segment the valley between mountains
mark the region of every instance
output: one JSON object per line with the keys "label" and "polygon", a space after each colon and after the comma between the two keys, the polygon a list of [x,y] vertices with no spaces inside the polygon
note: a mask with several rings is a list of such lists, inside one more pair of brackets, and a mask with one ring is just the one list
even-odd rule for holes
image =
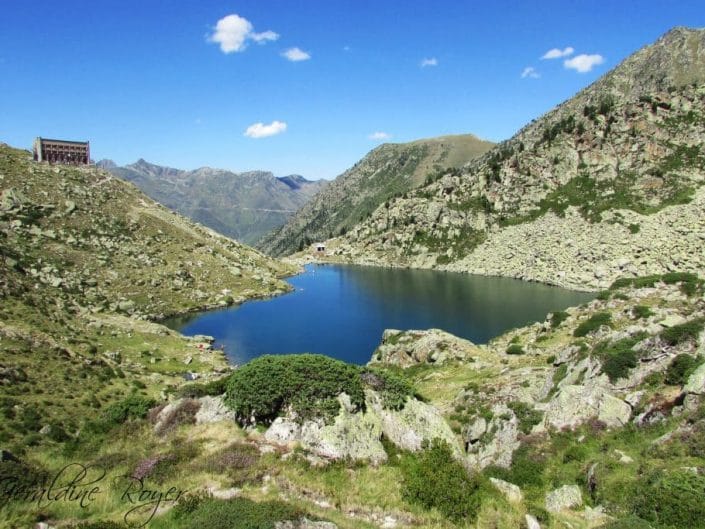
{"label": "valley between mountains", "polygon": [[[305,205],[258,241],[260,251],[201,225],[151,199],[120,172],[33,162],[29,152],[2,144],[0,154],[0,526],[86,529],[149,528],[447,528],[700,529],[705,518],[705,151],[705,30],[675,28],[572,98],[496,146],[468,134],[379,147],[334,181],[308,192]],[[439,329],[387,329],[366,365],[352,365],[321,354],[263,355],[235,369],[207,336],[185,337],[159,323],[167,316],[224,307],[286,294],[291,288],[284,280],[312,260],[423,268],[513,277],[594,292],[594,299],[477,345]],[[206,172],[224,187],[237,179],[206,170],[189,174],[138,164],[168,189],[195,187]],[[313,186],[294,176],[285,182],[264,175],[276,189]],[[325,241],[324,256],[312,254],[311,243]]]}

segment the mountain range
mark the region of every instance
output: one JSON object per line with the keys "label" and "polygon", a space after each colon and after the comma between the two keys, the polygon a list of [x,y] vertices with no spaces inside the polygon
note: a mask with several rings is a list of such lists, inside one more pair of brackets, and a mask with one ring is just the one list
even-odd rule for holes
{"label": "mountain range", "polygon": [[279,256],[292,253],[315,241],[342,234],[367,218],[378,206],[395,197],[401,196],[424,183],[434,175],[445,170],[456,170],[472,159],[488,151],[494,145],[471,134],[438,137],[399,144],[384,144],[374,149],[352,167],[339,176],[298,211],[281,227],[266,236],[256,246],[271,255]]}
{"label": "mountain range", "polygon": [[109,160],[101,160],[97,165],[109,171],[113,174],[136,185],[150,197],[171,209],[180,213],[227,236],[251,245],[268,232],[284,224],[287,218],[309,201],[315,194],[328,184],[325,180],[311,181],[299,175],[276,177],[267,171],[252,171],[240,173],[205,167],[189,171],[155,165],[141,159],[134,163],[124,166],[117,166]]}

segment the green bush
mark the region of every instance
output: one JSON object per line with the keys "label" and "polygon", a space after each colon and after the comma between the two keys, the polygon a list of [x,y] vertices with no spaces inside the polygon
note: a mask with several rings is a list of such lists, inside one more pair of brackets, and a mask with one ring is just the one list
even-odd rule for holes
{"label": "green bush", "polygon": [[143,397],[135,393],[133,393],[121,401],[113,403],[105,409],[103,416],[104,421],[111,425],[117,425],[123,423],[129,419],[140,419],[145,417],[151,407],[155,405],[155,401],[149,398]]}
{"label": "green bush", "polygon": [[661,526],[674,527],[681,529],[702,529],[705,518],[705,476],[683,471],[674,471],[670,472],[656,471],[637,482],[633,496],[633,509],[635,514],[641,518]]}
{"label": "green bush", "polygon": [[531,447],[523,444],[513,454],[511,467],[507,469],[501,467],[491,466],[486,468],[484,472],[486,476],[502,479],[521,487],[530,486],[542,487],[544,483],[544,471],[546,467],[544,458],[541,456],[532,452]]}
{"label": "green bush", "polygon": [[543,412],[536,410],[530,405],[520,401],[513,401],[506,404],[515,414],[519,423],[519,428],[521,432],[528,435],[535,425],[539,424],[543,417]]}
{"label": "green bush", "polygon": [[427,509],[436,509],[453,522],[474,521],[480,508],[483,488],[483,480],[480,474],[469,475],[463,466],[453,458],[452,450],[445,441],[434,439],[429,448],[416,455],[408,455],[402,462],[402,497],[410,503],[419,505]]}
{"label": "green bush", "polygon": [[125,529],[126,525],[111,521],[98,520],[98,521],[83,522],[75,525],[68,526],[68,529]]}
{"label": "green bush", "polygon": [[602,326],[611,324],[611,314],[608,312],[599,312],[592,315],[589,319],[582,322],[574,331],[573,335],[576,337],[582,337],[598,329]]}
{"label": "green bush", "polygon": [[362,368],[361,379],[365,385],[379,392],[382,398],[384,408],[399,410],[404,407],[409,396],[413,396],[421,400],[424,400],[416,392],[414,387],[405,379],[391,372],[376,367]]}
{"label": "green bush", "polygon": [[653,287],[656,283],[661,282],[668,284],[680,284],[680,290],[688,296],[692,296],[702,291],[704,282],[697,275],[690,273],[673,272],[660,275],[652,275],[633,278],[622,278],[618,279],[610,286],[610,290],[630,287],[635,288],[642,288]]}
{"label": "green bush", "polygon": [[552,314],[550,320],[551,327],[555,329],[556,328],[569,317],[568,313],[564,311],[557,311]]}
{"label": "green bush", "polygon": [[650,307],[643,305],[636,305],[632,310],[635,317],[641,319],[646,319],[654,314]]}
{"label": "green bush", "polygon": [[689,377],[696,369],[700,365],[705,362],[705,358],[700,356],[696,357],[688,354],[679,354],[670,363],[666,371],[664,380],[666,384],[673,385],[682,385],[686,383]]}
{"label": "green bush", "polygon": [[629,516],[629,517],[612,520],[602,527],[602,529],[654,529],[654,527],[648,522],[638,517],[633,516]]}
{"label": "green bush", "polygon": [[297,521],[305,516],[309,519],[316,519],[295,507],[279,501],[269,501],[257,502],[244,498],[235,498],[228,500],[221,500],[205,497],[200,497],[179,508],[178,506],[162,519],[155,519],[151,524],[154,528],[185,529],[274,529],[277,522],[290,520]]}
{"label": "green bush", "polygon": [[364,390],[358,367],[322,355],[308,354],[299,355],[264,355],[249,362],[235,371],[228,381],[226,402],[236,413],[239,421],[248,422],[252,416],[257,422],[270,423],[284,410],[291,407],[300,420],[315,417],[331,418],[335,416],[339,409],[338,395],[343,392],[350,396],[352,404],[364,408]]}
{"label": "green bush", "polygon": [[703,329],[705,323],[705,319],[699,318],[663,330],[660,336],[663,341],[668,345],[675,346],[689,340],[695,340]]}
{"label": "green bush", "polygon": [[199,398],[205,396],[218,396],[225,393],[228,380],[228,377],[221,377],[221,378],[205,383],[192,383],[186,384],[178,388],[175,394],[177,398]]}
{"label": "green bush", "polygon": [[513,355],[521,355],[525,354],[525,351],[521,345],[516,343],[514,343],[509,345],[509,346],[506,350],[506,354]]}
{"label": "green bush", "polygon": [[363,410],[365,406],[364,388],[369,387],[379,392],[385,408],[401,409],[409,396],[423,400],[407,380],[387,370],[379,368],[361,368],[323,355],[307,354],[292,355],[265,355],[246,364],[232,374],[226,383],[226,402],[237,414],[239,421],[246,422],[252,417],[258,422],[269,424],[284,410],[290,407],[300,420],[317,417],[327,420],[336,416],[340,407],[337,396],[344,391],[350,398],[352,404]]}
{"label": "green bush", "polygon": [[619,340],[615,342],[602,342],[594,347],[593,354],[601,359],[602,365],[602,372],[608,375],[611,382],[615,383],[618,379],[627,377],[630,370],[634,368],[638,365],[639,357],[633,349],[634,345],[645,338],[646,334],[640,333],[637,335]]}

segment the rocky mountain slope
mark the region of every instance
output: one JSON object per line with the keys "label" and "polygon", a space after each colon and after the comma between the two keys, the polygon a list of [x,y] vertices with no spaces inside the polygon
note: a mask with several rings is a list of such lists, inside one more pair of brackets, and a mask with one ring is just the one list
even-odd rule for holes
{"label": "rocky mountain slope", "polygon": [[677,270],[701,271],[705,266],[702,244],[705,237],[705,152],[702,147],[705,137],[705,30],[676,28],[630,57],[598,81],[519,131],[516,135],[475,160],[458,172],[440,173],[435,181],[379,206],[371,216],[328,245],[339,258],[362,263],[447,269],[482,274],[509,276],[583,289],[597,289],[610,284],[617,277]]}
{"label": "rocky mountain slope", "polygon": [[273,255],[286,255],[301,249],[313,242],[326,239],[343,233],[370,215],[380,204],[424,184],[429,177],[441,170],[458,168],[491,148],[493,144],[479,139],[472,135],[456,135],[420,140],[403,144],[385,144],[373,150],[358,163],[338,177],[323,191],[287,221],[285,225],[262,239],[256,246]]}
{"label": "rocky mountain slope", "polygon": [[180,170],[156,165],[140,160],[133,164],[117,167],[107,161],[100,162],[111,173],[134,184],[150,197],[171,209],[184,215],[227,236],[247,244],[253,244],[265,234],[283,225],[290,216],[328,184],[326,180],[310,181],[298,175],[275,177],[272,173],[261,171],[238,173],[206,167],[191,171]]}
{"label": "rocky mountain slope", "polygon": [[[75,431],[87,416],[135,388],[155,397],[175,386],[186,372],[209,375],[228,366],[221,354],[213,353],[205,339],[188,340],[162,326],[147,320],[207,307],[218,307],[287,291],[288,285],[278,278],[294,270],[255,251],[192,222],[160,206],[131,185],[100,169],[46,165],[33,162],[29,153],[2,145],[0,149],[0,402],[5,417],[0,423],[0,444],[12,441],[19,447],[36,445],[42,438],[39,430],[62,437]],[[44,391],[52,394],[50,405]]]}

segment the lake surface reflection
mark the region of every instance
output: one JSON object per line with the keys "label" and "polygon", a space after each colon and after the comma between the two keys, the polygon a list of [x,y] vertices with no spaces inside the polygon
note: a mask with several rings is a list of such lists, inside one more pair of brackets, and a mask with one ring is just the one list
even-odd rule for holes
{"label": "lake surface reflection", "polygon": [[286,353],[309,352],[325,354],[348,362],[363,364],[369,360],[385,328],[408,329],[439,328],[477,343],[483,343],[509,329],[544,320],[547,313],[583,303],[593,298],[593,294],[579,292],[506,278],[494,278],[428,270],[391,269],[343,265],[309,265],[303,273],[287,280],[296,288],[295,292],[271,299],[248,302],[240,306],[171,319],[165,324],[187,335],[206,334],[216,337],[216,346],[223,346],[232,362],[239,364],[266,353]]}

